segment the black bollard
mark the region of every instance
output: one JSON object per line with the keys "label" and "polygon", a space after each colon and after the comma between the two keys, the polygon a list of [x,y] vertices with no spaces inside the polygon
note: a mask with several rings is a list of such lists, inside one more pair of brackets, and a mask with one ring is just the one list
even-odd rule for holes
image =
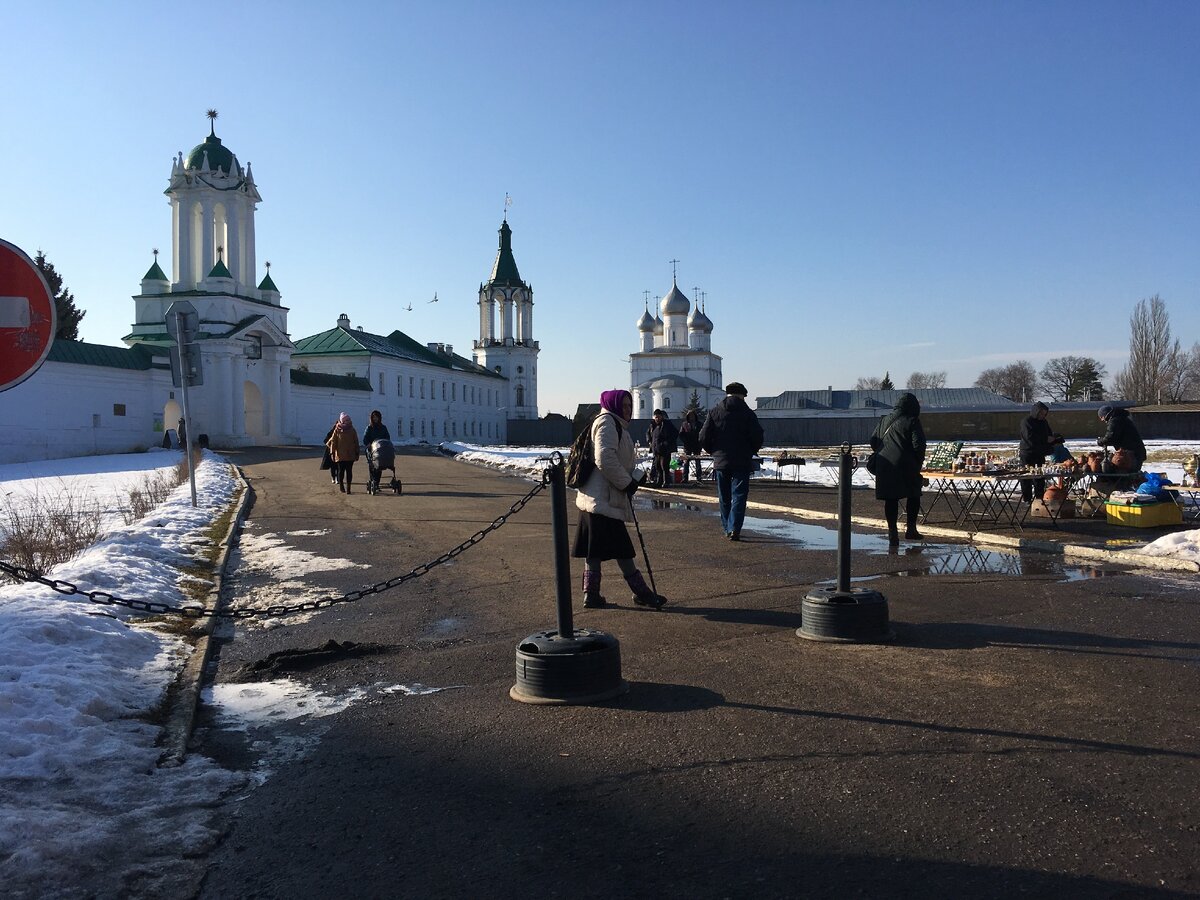
{"label": "black bollard", "polygon": [[556,452],[551,457],[549,476],[555,569],[555,583],[558,629],[538,632],[519,642],[516,653],[516,682],[510,690],[510,697],[521,702],[546,705],[578,705],[608,700],[626,692],[629,686],[621,677],[620,644],[615,637],[599,630],[574,629],[573,620],[566,498],[565,465],[561,454]]}
{"label": "black bollard", "polygon": [[555,559],[555,573],[558,635],[568,639],[573,638],[573,616],[571,590],[570,560],[568,538],[565,474],[565,465],[560,463],[550,465],[551,516]]}
{"label": "black bollard", "polygon": [[877,642],[891,639],[893,635],[889,627],[887,600],[878,591],[851,587],[851,539],[852,535],[851,488],[852,475],[858,461],[851,454],[851,445],[842,444],[839,466],[837,577],[835,588],[814,588],[802,601],[801,626],[797,631],[798,636],[810,640],[832,642]]}

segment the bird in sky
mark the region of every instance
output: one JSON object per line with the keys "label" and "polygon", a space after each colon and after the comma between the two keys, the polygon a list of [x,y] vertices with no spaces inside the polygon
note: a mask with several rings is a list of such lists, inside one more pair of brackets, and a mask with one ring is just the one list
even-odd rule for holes
{"label": "bird in sky", "polygon": [[413,309],[412,305],[410,302],[405,308],[406,311],[412,311]]}
{"label": "bird in sky", "polygon": [[439,299],[436,290],[435,293],[432,299],[433,300],[427,301],[430,303],[437,303]]}

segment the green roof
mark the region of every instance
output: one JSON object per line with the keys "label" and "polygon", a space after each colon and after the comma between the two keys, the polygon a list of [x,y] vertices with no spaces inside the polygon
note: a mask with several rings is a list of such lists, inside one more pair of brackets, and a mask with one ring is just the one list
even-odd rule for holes
{"label": "green roof", "polygon": [[348,390],[371,392],[372,388],[368,380],[357,376],[337,375],[313,372],[305,370],[291,369],[290,374],[290,380],[292,384],[304,386],[324,387]]}
{"label": "green roof", "polygon": [[168,282],[169,280],[155,259],[154,263],[144,276],[142,280],[151,280]]}
{"label": "green roof", "polygon": [[152,348],[139,345],[130,348],[109,346],[62,339],[55,339],[46,358],[48,361],[122,369],[143,370],[150,369],[154,364],[154,358],[157,354],[165,364],[167,360],[166,352],[155,354]]}
{"label": "green roof", "polygon": [[500,375],[456,354],[435,353],[398,329],[385,337],[356,329],[347,329],[339,326],[324,332],[297,340],[292,355],[294,359],[309,356],[353,356],[367,354],[375,354],[449,369],[469,372],[502,379]]}
{"label": "green roof", "polygon": [[222,259],[218,258],[218,260],[211,271],[208,276],[210,278],[232,278],[232,276]]}
{"label": "green roof", "polygon": [[269,270],[266,275],[258,287],[259,290],[264,291],[272,291],[279,293],[278,289],[271,278]]}
{"label": "green roof", "polygon": [[499,231],[500,237],[500,243],[498,252],[488,283],[509,286],[524,286],[519,274],[511,246],[511,230],[505,219]]}
{"label": "green roof", "polygon": [[199,169],[202,165],[205,153],[207,152],[209,168],[214,170],[219,169],[227,173],[236,174],[231,171],[234,164],[233,153],[227,148],[223,146],[221,140],[211,133],[203,142],[192,149],[187,157],[185,165],[186,169]]}

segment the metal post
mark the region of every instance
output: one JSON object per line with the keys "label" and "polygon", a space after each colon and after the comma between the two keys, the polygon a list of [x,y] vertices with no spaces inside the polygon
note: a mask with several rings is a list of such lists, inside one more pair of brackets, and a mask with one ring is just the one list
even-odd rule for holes
{"label": "metal post", "polygon": [[570,639],[574,637],[569,554],[565,473],[565,463],[559,454],[557,459],[550,467],[550,483],[552,522],[554,542],[558,632],[561,638]]}
{"label": "metal post", "polygon": [[838,535],[837,563],[838,567],[837,582],[837,592],[848,593],[850,589],[851,555],[851,486],[853,469],[850,444],[842,443],[839,465]]}
{"label": "metal post", "polygon": [[197,495],[191,448],[193,428],[190,420],[188,387],[190,379],[190,365],[184,350],[184,331],[183,326],[184,314],[176,310],[176,333],[177,345],[179,354],[183,413],[185,434],[185,443],[184,448],[189,478],[191,498],[191,504],[193,508],[197,507]]}

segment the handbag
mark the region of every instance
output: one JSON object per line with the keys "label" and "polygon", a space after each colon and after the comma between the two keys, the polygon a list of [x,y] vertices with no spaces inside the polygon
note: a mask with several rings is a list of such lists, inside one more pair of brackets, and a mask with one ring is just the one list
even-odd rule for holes
{"label": "handbag", "polygon": [[[873,450],[866,460],[865,467],[871,475],[876,475],[878,466],[878,451]],[[894,422],[888,426],[881,438],[881,446],[895,423]]]}

